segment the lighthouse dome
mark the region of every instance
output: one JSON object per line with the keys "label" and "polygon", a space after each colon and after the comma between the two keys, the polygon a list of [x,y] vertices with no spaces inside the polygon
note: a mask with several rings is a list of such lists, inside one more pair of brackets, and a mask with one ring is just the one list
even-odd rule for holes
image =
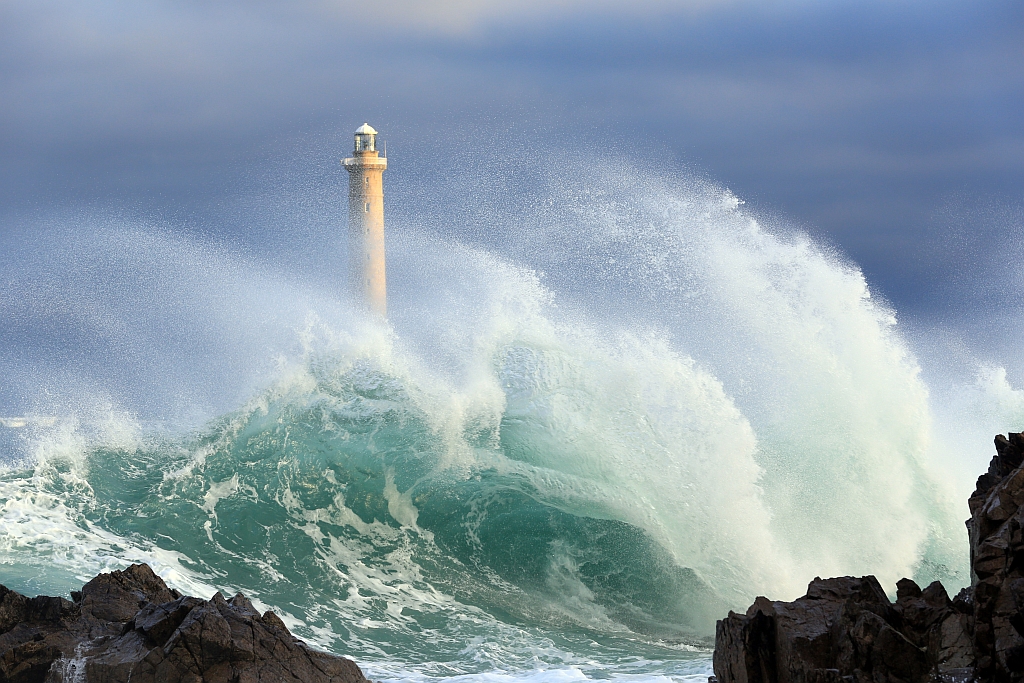
{"label": "lighthouse dome", "polygon": [[355,134],[358,135],[376,135],[377,131],[366,123],[363,123],[360,127],[356,129]]}

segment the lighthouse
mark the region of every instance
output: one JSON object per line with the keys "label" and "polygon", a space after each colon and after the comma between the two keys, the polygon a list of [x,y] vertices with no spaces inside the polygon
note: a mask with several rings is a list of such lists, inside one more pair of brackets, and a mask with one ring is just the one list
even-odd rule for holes
{"label": "lighthouse", "polygon": [[366,123],[355,130],[353,156],[343,160],[342,164],[349,173],[349,252],[350,280],[354,296],[365,305],[367,309],[383,318],[386,314],[386,287],[382,172],[388,167],[386,158],[379,155],[376,143],[377,131]]}

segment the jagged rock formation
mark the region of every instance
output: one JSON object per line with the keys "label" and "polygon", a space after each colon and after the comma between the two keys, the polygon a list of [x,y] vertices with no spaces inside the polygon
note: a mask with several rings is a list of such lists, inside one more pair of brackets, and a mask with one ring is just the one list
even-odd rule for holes
{"label": "jagged rock formation", "polygon": [[0,585],[0,683],[190,683],[367,683],[358,667],[348,659],[313,650],[289,633],[283,622],[271,611],[261,615],[241,593],[227,601],[218,593],[209,600],[183,596],[169,588],[145,563],[95,577],[78,592],[72,592],[73,602],[57,597],[27,598]]}
{"label": "jagged rock formation", "polygon": [[1024,453],[1024,435],[1015,433],[995,437],[996,454],[969,501],[972,516],[968,523],[973,584],[951,601],[939,581],[922,590],[911,579],[898,581],[896,604],[891,603],[874,576],[812,580],[806,595],[790,603],[774,602],[760,596],[743,616],[732,612],[717,624],[714,669],[718,683],[916,683],[946,682],[1013,683],[1024,681]]}
{"label": "jagged rock formation", "polygon": [[805,596],[791,603],[775,602],[759,597],[744,616],[732,613],[718,624],[713,668],[720,683],[844,683],[844,679],[850,683],[914,683],[932,680],[965,681],[972,675],[973,651],[969,632],[970,606],[960,596],[952,602],[938,581],[922,590],[911,579],[899,581],[897,601],[892,604],[874,576],[860,578],[846,577],[812,581]]}
{"label": "jagged rock formation", "polygon": [[1012,432],[1007,439],[1000,435],[995,440],[997,455],[992,459],[988,472],[979,477],[976,489],[968,501],[972,516],[968,523],[971,548],[972,592],[974,607],[974,640],[979,680],[1018,681],[1024,679],[1024,560],[1024,539],[1021,534],[1024,523],[1024,468],[1024,435]]}

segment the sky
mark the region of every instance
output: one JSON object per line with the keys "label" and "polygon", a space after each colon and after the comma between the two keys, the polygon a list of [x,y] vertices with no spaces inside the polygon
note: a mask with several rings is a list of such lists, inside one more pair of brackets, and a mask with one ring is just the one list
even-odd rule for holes
{"label": "sky", "polygon": [[[840,260],[861,269],[873,295],[889,303],[924,375],[943,442],[979,458],[964,465],[966,487],[991,451],[991,433],[1024,427],[1024,126],[1024,0],[374,0],[0,0],[0,415],[83,416],[98,425],[118,408],[152,420],[195,425],[246,403],[299,352],[309,307],[331,320],[358,318],[331,286],[333,263],[344,262],[347,178],[338,161],[352,149],[352,132],[365,121],[379,130],[389,152],[386,181],[389,246],[424,270],[406,276],[406,292],[440,271],[436,252],[458,240],[509,255],[510,221],[489,222],[490,211],[519,211],[537,190],[538,167],[570,168],[581,159],[603,160],[664,178],[697,176],[729,190],[769,229],[803,229]],[[811,386],[770,367],[773,356],[746,355],[723,385],[744,409],[741,370],[764,365],[764,395]],[[423,346],[445,347],[445,299],[406,314],[406,321],[426,320]],[[848,389],[875,416],[875,398],[898,392],[883,369],[862,374],[883,384]],[[721,342],[698,322],[689,326],[708,337],[697,362],[719,362],[736,347]],[[24,445],[13,429],[0,429],[0,466]],[[992,413],[967,430],[956,414],[973,401]],[[846,423],[796,420],[794,430],[844,432]],[[837,347],[860,340],[844,319]],[[849,380],[839,348],[836,392]],[[805,397],[814,406],[833,386]],[[809,311],[827,297],[810,296]],[[304,277],[280,276],[289,267]]]}
{"label": "sky", "polygon": [[390,144],[389,210],[412,215],[447,163],[483,172],[505,154],[555,159],[578,150],[705,176],[728,188],[761,214],[785,218],[862,268],[873,290],[902,314],[922,320],[967,320],[1001,311],[1019,320],[1024,185],[1024,5],[1018,0],[785,0],[769,3],[746,0],[384,0],[368,4],[336,0],[145,0],[0,0],[0,229],[14,242],[49,215],[80,211],[141,215],[179,229],[258,248],[273,230],[238,209],[240,196],[286,194],[299,178],[335,180],[325,168],[347,153],[353,128],[369,120]]}

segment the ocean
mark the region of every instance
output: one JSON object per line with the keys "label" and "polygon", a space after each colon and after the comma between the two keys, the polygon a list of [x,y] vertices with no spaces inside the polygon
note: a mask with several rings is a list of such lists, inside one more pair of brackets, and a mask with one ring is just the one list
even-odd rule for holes
{"label": "ocean", "polygon": [[241,591],[317,647],[354,658],[370,679],[382,681],[703,681],[710,674],[715,620],[761,596],[795,599],[815,576],[875,574],[891,593],[900,577],[943,581],[951,595],[968,582],[965,499],[988,454],[991,436],[1024,415],[1023,402],[1000,368],[983,367],[965,384],[931,385],[921,364],[942,362],[898,322],[898,312],[874,295],[858,266],[804,232],[759,214],[719,184],[693,176],[590,163],[549,181],[532,207],[493,218],[480,238],[452,237],[439,219],[389,221],[390,318],[374,321],[351,305],[330,266],[345,229],[327,235],[322,267],[289,260],[303,245],[256,255],[149,220],[81,214],[49,219],[5,257],[9,286],[1,297],[5,371],[0,406],[28,422],[0,429],[0,583],[26,594],[67,594],[96,573],[146,561],[175,589],[200,596]]}

